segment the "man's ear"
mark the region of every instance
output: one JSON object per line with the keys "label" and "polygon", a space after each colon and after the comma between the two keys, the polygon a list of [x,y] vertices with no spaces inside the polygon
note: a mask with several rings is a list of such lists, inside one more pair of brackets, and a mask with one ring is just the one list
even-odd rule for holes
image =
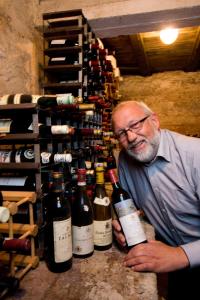
{"label": "man's ear", "polygon": [[151,119],[153,123],[156,127],[158,130],[160,127],[160,121],[157,114],[153,112],[151,116]]}

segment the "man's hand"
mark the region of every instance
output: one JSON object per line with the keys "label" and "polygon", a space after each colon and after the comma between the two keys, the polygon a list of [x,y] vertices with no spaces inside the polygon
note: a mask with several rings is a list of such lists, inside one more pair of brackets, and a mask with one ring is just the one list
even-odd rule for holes
{"label": "man's hand", "polygon": [[173,271],[184,268],[190,265],[187,257],[184,251],[181,247],[172,247],[165,244],[161,242],[152,240],[147,243],[143,243],[136,246],[132,248],[126,256],[124,260],[124,265],[132,268],[136,271],[140,272],[141,271],[146,271],[160,273]]}

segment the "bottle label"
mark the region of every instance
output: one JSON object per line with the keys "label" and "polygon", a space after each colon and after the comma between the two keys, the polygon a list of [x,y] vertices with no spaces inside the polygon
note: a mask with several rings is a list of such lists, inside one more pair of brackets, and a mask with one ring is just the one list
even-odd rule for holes
{"label": "bottle label", "polygon": [[68,260],[72,257],[72,242],[71,223],[71,218],[68,218],[68,219],[60,221],[54,221],[53,224],[54,247],[54,251],[55,261],[56,263],[60,263],[64,262]]}
{"label": "bottle label", "polygon": [[27,178],[27,176],[25,177],[0,177],[0,186],[4,185],[11,186],[24,186],[25,184],[25,182]]}
{"label": "bottle label", "polygon": [[10,212],[8,208],[1,206],[0,207],[0,223],[3,223],[7,222],[10,216]]}
{"label": "bottle label", "polygon": [[71,93],[68,93],[64,94],[57,94],[56,99],[58,105],[67,104],[73,104],[75,103],[75,99],[74,97]]}
{"label": "bottle label", "polygon": [[136,208],[135,207],[132,199],[127,199],[123,201],[121,201],[119,202],[114,204],[115,209],[118,216],[120,218],[124,216],[128,215],[136,211]]}
{"label": "bottle label", "polygon": [[70,129],[68,125],[52,125],[51,127],[51,131],[53,135],[62,134],[68,134],[70,130],[68,129]]}
{"label": "bottle label", "polygon": [[30,160],[34,159],[34,151],[31,149],[26,149],[23,153],[23,150],[17,150],[15,156],[15,162],[18,163],[22,163],[20,162],[24,160],[22,159],[21,161],[21,157],[22,153],[25,159],[26,160]]}
{"label": "bottle label", "polygon": [[104,246],[108,245],[112,243],[112,219],[107,219],[109,220],[102,221],[98,221],[94,220],[94,244],[97,246]]}
{"label": "bottle label", "polygon": [[73,246],[73,253],[79,255],[85,255],[90,253],[93,252],[94,248],[94,241],[93,228],[93,224],[85,226],[72,226]]}
{"label": "bottle label", "polygon": [[11,161],[11,153],[13,152],[9,151],[0,151],[0,163],[10,163]]}
{"label": "bottle label", "polygon": [[52,56],[51,61],[65,61],[65,57],[53,57]]}
{"label": "bottle label", "polygon": [[109,206],[110,202],[109,196],[108,198],[107,196],[103,198],[95,197],[94,202],[94,204],[105,206]]}
{"label": "bottle label", "polygon": [[127,242],[128,246],[132,246],[146,240],[146,236],[139,217],[137,212],[135,212],[128,215],[121,217],[119,220],[123,229],[124,234]]}
{"label": "bottle label", "polygon": [[8,119],[1,119],[0,122],[0,133],[9,133],[10,131],[10,125],[11,127],[12,120]]}
{"label": "bottle label", "polygon": [[54,162],[65,162],[70,163],[72,160],[72,156],[69,152],[68,154],[55,154],[54,157]]}
{"label": "bottle label", "polygon": [[66,40],[64,39],[55,39],[57,40],[52,40],[51,43],[52,45],[56,44],[60,44],[61,45],[65,44]]}
{"label": "bottle label", "polygon": [[50,160],[51,153],[46,152],[42,152],[41,155],[41,160],[43,164],[47,164],[51,161]]}

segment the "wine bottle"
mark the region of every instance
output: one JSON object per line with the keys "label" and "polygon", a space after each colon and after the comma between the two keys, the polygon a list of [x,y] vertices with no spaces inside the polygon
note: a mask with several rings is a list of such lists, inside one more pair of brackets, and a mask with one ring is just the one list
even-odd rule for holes
{"label": "wine bottle", "polygon": [[3,196],[1,190],[0,193],[0,223],[4,223],[8,221],[10,216],[10,212],[8,208],[4,207],[3,206]]}
{"label": "wine bottle", "polygon": [[93,224],[93,214],[92,205],[88,197],[86,187],[86,169],[78,169],[78,175],[77,192],[76,197],[72,204],[72,219],[73,241],[73,253],[74,257],[84,258],[88,257],[92,255],[94,251],[94,247]]}
{"label": "wine bottle", "polygon": [[45,242],[46,254],[45,256],[47,265],[49,270],[56,273],[63,272],[69,270],[72,266],[72,246],[71,223],[71,212],[70,205],[68,200],[65,196],[63,174],[60,172],[52,172],[52,178],[51,189],[47,197],[48,202],[47,206],[46,219],[46,227]]}
{"label": "wine bottle", "polygon": [[113,169],[108,170],[108,171],[113,188],[112,198],[112,202],[114,210],[118,218],[122,228],[122,230],[125,236],[126,241],[128,248],[132,248],[134,246],[138,244],[147,242],[147,239],[142,225],[139,217],[139,213],[136,208],[132,200],[127,192],[121,187],[114,169]]}
{"label": "wine bottle", "polygon": [[3,190],[13,190],[30,191],[34,191],[35,189],[35,181],[33,177],[29,176],[19,176],[13,177],[13,175],[11,176],[1,176],[0,179],[0,189]]}
{"label": "wine bottle", "polygon": [[66,153],[58,154],[60,153],[55,154],[47,152],[41,152],[41,163],[44,164],[55,163],[59,163],[63,162],[66,163],[70,163],[72,161],[72,157],[71,153],[68,153],[64,154]]}
{"label": "wine bottle", "polygon": [[31,244],[30,239],[26,239],[12,238],[6,238],[2,235],[0,233],[0,250],[7,251],[21,251],[25,252],[30,251],[31,247]]}
{"label": "wine bottle", "polygon": [[39,134],[43,137],[54,135],[73,135],[74,133],[74,128],[70,126],[66,125],[54,125],[48,126],[43,124],[39,124]]}
{"label": "wine bottle", "polygon": [[28,127],[31,125],[32,121],[27,119],[23,120],[23,122],[18,122],[20,121],[16,119],[10,120],[12,119],[0,119],[0,133],[10,133],[8,134],[15,133],[31,133],[32,131],[33,130]]}
{"label": "wine bottle", "polygon": [[104,170],[103,166],[100,166],[96,167],[96,180],[95,195],[93,203],[94,217],[94,246],[96,250],[105,250],[109,249],[112,245],[112,226],[111,205],[110,200],[106,193],[104,179]]}

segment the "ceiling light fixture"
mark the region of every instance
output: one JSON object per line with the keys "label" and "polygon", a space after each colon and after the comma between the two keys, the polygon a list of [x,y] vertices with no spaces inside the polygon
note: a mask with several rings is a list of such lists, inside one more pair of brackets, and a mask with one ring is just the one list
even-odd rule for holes
{"label": "ceiling light fixture", "polygon": [[179,29],[173,28],[167,28],[165,29],[160,31],[160,38],[163,43],[169,45],[173,43],[174,43],[177,38],[179,33]]}

